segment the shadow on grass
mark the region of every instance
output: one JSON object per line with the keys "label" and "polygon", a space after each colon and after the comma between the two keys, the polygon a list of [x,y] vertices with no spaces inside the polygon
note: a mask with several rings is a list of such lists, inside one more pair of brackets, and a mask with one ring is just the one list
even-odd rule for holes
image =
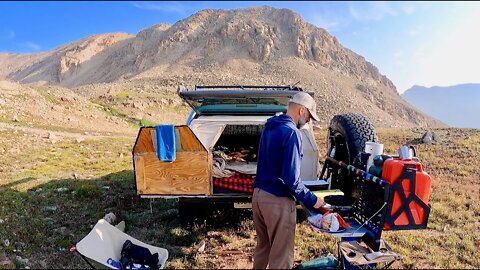
{"label": "shadow on grass", "polygon": [[[0,246],[15,263],[15,267],[46,268],[85,268],[89,267],[79,255],[66,252],[69,248],[73,246],[89,233],[91,229],[106,213],[113,212],[116,216],[116,222],[124,220],[126,224],[126,233],[139,240],[152,245],[166,248],[169,252],[169,259],[180,258],[188,258],[192,256],[189,247],[198,242],[212,226],[217,227],[226,226],[230,228],[241,225],[241,215],[235,215],[237,223],[232,219],[227,223],[222,220],[222,214],[218,215],[206,224],[193,224],[187,227],[182,227],[178,215],[176,200],[156,199],[142,199],[137,195],[131,169],[106,175],[96,179],[68,179],[52,180],[26,192],[20,192],[12,188],[17,182],[0,187],[0,218],[2,222],[0,229],[1,241]],[[16,259],[18,255],[29,262]],[[29,181],[33,179],[23,179],[19,182]]]}
{"label": "shadow on grass", "polygon": [[29,177],[22,179],[8,183],[9,184],[1,185],[0,188],[0,192],[9,188],[11,188],[15,186],[25,184],[36,179],[37,178],[32,177]]}

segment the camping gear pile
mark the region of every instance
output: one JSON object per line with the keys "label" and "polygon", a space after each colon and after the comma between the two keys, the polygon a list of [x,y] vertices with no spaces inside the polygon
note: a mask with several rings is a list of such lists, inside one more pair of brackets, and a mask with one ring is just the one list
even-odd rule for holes
{"label": "camping gear pile", "polygon": [[257,150],[254,146],[242,147],[229,147],[221,145],[216,145],[213,152],[214,158],[212,173],[213,181],[214,193],[223,193],[234,192],[253,193],[253,183],[256,172]]}
{"label": "camping gear pile", "polygon": [[[400,255],[394,252],[381,237],[382,231],[389,230],[422,229],[426,228],[430,211],[429,197],[430,193],[431,179],[429,175],[423,171],[422,165],[416,155],[414,146],[406,146],[399,148],[399,156],[383,155],[383,145],[374,144],[372,149],[375,154],[372,158],[372,153],[362,152],[355,158],[352,165],[335,159],[331,156],[327,157],[326,163],[334,169],[327,173],[339,172],[353,181],[353,187],[351,196],[338,195],[325,197],[327,208],[337,214],[330,224],[325,223],[322,219],[314,218],[311,211],[309,220],[316,229],[320,228],[322,232],[329,233],[342,239],[338,244],[340,265],[347,269],[382,264],[387,268],[394,262],[401,259]],[[339,221],[344,219],[351,228],[346,229]],[[372,148],[372,144],[365,146],[368,147]],[[335,151],[330,149],[330,153]]]}
{"label": "camping gear pile", "polygon": [[329,212],[330,213],[320,214],[308,217],[308,219],[312,225],[321,230],[332,232],[336,232],[342,229],[349,229],[351,226],[337,213]]}
{"label": "camping gear pile", "polygon": [[[415,147],[411,146],[403,146],[398,149],[398,156],[385,155],[381,153],[373,157],[373,164],[368,166],[371,156],[366,161],[369,174],[374,177],[381,178],[390,185],[389,206],[385,220],[385,224],[384,229],[422,229],[426,228],[430,209],[429,201],[431,185],[431,177],[424,171],[421,163],[417,156]],[[360,168],[365,163],[366,153],[362,153],[359,160],[355,164]]]}

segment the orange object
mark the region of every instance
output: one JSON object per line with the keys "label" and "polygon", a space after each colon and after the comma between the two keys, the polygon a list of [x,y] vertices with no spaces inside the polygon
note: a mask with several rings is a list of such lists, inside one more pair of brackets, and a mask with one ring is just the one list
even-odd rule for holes
{"label": "orange object", "polygon": [[[350,229],[351,227],[340,214],[337,213],[337,219],[339,223],[340,226],[346,229]],[[315,208],[315,210],[323,215],[330,213],[333,213],[333,211],[329,209],[327,209],[323,207],[318,207],[320,208]]]}
{"label": "orange object", "polygon": [[422,164],[416,161],[410,160],[403,160],[396,158],[384,161],[382,178],[390,183],[393,196],[392,203],[390,210],[386,217],[386,221],[384,225],[384,229],[410,229],[422,227],[426,227],[426,223],[430,209],[429,201],[431,185],[431,177],[423,171]]}
{"label": "orange object", "polygon": [[352,227],[342,218],[344,217],[341,217],[337,212],[337,219],[339,223],[340,226],[346,229],[350,229]]}

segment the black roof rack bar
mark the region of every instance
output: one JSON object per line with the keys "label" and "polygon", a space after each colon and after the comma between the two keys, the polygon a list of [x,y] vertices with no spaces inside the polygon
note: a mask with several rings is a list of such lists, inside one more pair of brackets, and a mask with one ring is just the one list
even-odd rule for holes
{"label": "black roof rack bar", "polygon": [[195,90],[206,89],[236,89],[243,90],[254,89],[275,90],[290,90],[303,91],[302,87],[288,85],[284,86],[240,86],[242,85],[236,86],[199,86],[195,85]]}

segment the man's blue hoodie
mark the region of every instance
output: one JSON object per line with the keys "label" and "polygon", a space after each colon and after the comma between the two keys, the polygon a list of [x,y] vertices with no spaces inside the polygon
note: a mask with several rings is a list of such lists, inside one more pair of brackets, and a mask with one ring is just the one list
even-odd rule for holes
{"label": "man's blue hoodie", "polygon": [[306,206],[311,207],[316,203],[317,198],[303,183],[300,178],[300,170],[301,160],[303,155],[301,134],[292,118],[286,114],[282,114],[268,119],[261,136],[257,164],[257,172],[254,186],[279,197],[293,197],[299,201],[303,202]]}

